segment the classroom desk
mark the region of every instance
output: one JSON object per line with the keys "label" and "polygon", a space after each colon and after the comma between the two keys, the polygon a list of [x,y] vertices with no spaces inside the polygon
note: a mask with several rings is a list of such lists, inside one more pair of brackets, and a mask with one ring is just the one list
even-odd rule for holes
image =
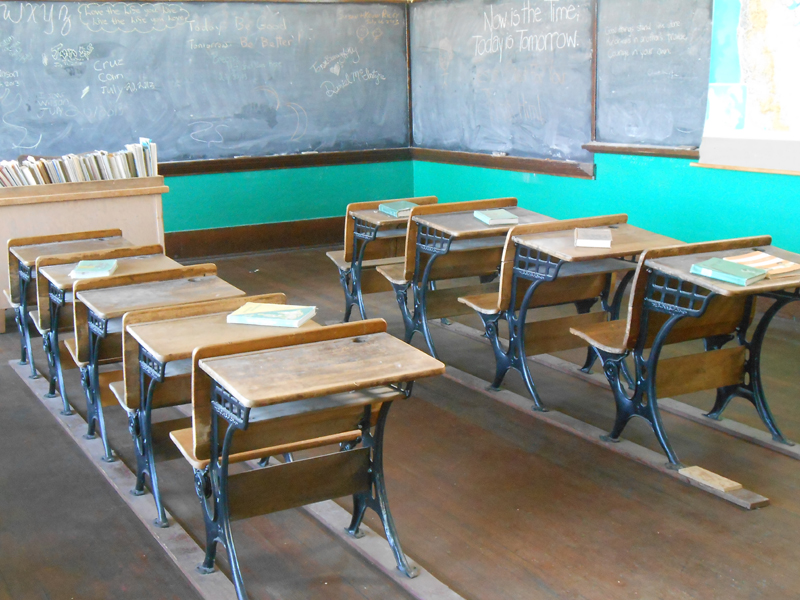
{"label": "classroom desk", "polygon": [[[134,493],[143,493],[144,475],[149,476],[157,513],[156,526],[167,527],[166,515],[160,495],[153,449],[151,418],[154,394],[168,376],[168,367],[174,367],[176,374],[190,374],[191,364],[186,365],[195,348],[216,344],[225,344],[282,335],[321,327],[315,321],[308,321],[298,328],[270,327],[227,323],[226,319],[231,310],[136,324],[127,326],[125,333],[130,335],[138,345],[138,374],[133,374],[125,363],[126,376],[136,376],[139,381],[139,410],[129,416],[137,460],[137,485]],[[124,360],[128,360],[127,351]],[[189,402],[188,398],[182,403]]]}
{"label": "classroom desk", "polygon": [[[9,293],[11,298],[18,294],[19,304],[15,312],[16,321],[21,337],[21,343],[23,347],[23,363],[26,354],[31,368],[31,378],[38,378],[31,350],[30,333],[28,318],[28,293],[30,284],[36,277],[35,268],[37,257],[106,250],[133,246],[125,238],[118,236],[76,240],[9,247]],[[15,291],[15,283],[12,274],[12,261],[16,261],[18,274]]]}
{"label": "classroom desk", "polygon": [[[207,540],[220,539],[226,547],[237,593],[241,599],[246,596],[231,532],[230,518],[243,512],[242,504],[257,501],[257,491],[271,495],[270,510],[280,510],[326,498],[352,494],[354,499],[353,519],[347,532],[357,536],[366,508],[373,508],[379,515],[399,570],[410,577],[415,575],[402,550],[389,507],[383,471],[383,443],[385,424],[393,400],[409,397],[414,379],[443,374],[444,364],[382,331],[217,358],[202,358],[197,364],[211,379],[211,455],[207,470],[198,473],[204,488],[218,500],[212,521],[206,516]],[[353,402],[359,396],[349,393],[367,389],[373,400],[362,401],[363,409],[359,427],[362,435],[335,453],[259,470],[251,476],[263,480],[252,485],[228,485],[229,455],[236,431],[243,430],[279,404],[288,403],[285,408],[317,413],[322,420],[324,411]],[[380,409],[373,434],[371,407],[380,401]],[[206,547],[207,566],[213,568],[213,549]],[[223,445],[221,426],[217,424],[220,417],[228,424]],[[338,465],[345,461],[351,466],[345,469],[325,466],[334,462]],[[319,463],[316,476],[308,468]]]}
{"label": "classroom desk", "polygon": [[[378,239],[397,239],[400,244],[406,233],[408,217],[393,217],[378,210],[361,209],[349,212],[349,216],[354,222],[351,266],[349,274],[340,271],[340,275],[345,295],[345,313],[344,322],[348,321],[353,305],[357,306],[362,319],[367,318],[362,295],[362,266],[368,245]],[[372,264],[390,264],[401,259],[395,258],[376,259]]]}
{"label": "classroom desk", "polygon": [[[78,263],[65,264],[41,267],[41,274],[47,282],[49,315],[42,314],[45,307],[41,305],[39,317],[43,322],[49,321],[50,329],[44,336],[45,350],[51,372],[51,383],[50,396],[54,394],[53,386],[57,383],[63,404],[63,414],[70,414],[71,412],[65,388],[59,342],[60,314],[64,305],[72,302],[72,287],[76,280],[68,275]],[[113,275],[117,276],[151,272],[180,267],[179,263],[161,254],[154,254],[145,256],[113,259],[117,261],[117,268]]]}
{"label": "classroom desk", "polygon": [[[528,366],[525,345],[525,322],[528,309],[533,303],[535,290],[544,283],[554,281],[560,276],[594,273],[609,273],[609,284],[600,300],[611,321],[619,317],[620,306],[625,290],[634,274],[635,262],[620,259],[638,255],[648,248],[679,245],[680,241],[636,227],[627,223],[611,225],[613,239],[611,248],[593,248],[575,247],[573,229],[517,236],[512,239],[515,246],[511,299],[516,298],[517,292],[526,281],[528,286],[518,311],[513,302],[504,316],[508,323],[509,331],[509,348],[504,357],[497,354],[498,343],[493,343],[498,361],[504,360],[512,367],[520,372],[537,410],[546,410],[537,392]],[[625,272],[610,303],[610,275],[615,272]],[[596,358],[591,351],[583,368],[587,372]],[[627,370],[622,373],[628,378]]]}
{"label": "classroom desk", "polygon": [[[651,271],[649,285],[654,286],[656,277],[666,277],[666,285],[672,288],[683,282],[692,286],[683,294],[683,300],[701,304],[697,309],[645,301],[643,312],[663,313],[671,316],[662,327],[662,331],[667,331],[678,321],[687,317],[701,318],[715,296],[732,297],[746,297],[750,308],[758,295],[775,300],[761,318],[755,328],[751,339],[747,341],[747,332],[752,323],[752,318],[743,323],[736,336],[726,336],[720,339],[706,339],[706,350],[720,349],[731,340],[746,348],[748,355],[745,365],[746,378],[744,383],[720,389],[713,407],[707,416],[718,420],[732,398],[738,396],[751,402],[776,442],[793,445],[781,432],[767,402],[761,376],[761,353],[767,329],[775,315],[788,303],[800,300],[800,274],[764,280],[745,286],[738,286],[690,273],[691,265],[715,257],[722,258],[746,253],[750,249],[734,249],[647,260],[645,264]],[[771,245],[754,248],[784,259],[800,264],[800,255]]]}
{"label": "classroom desk", "polygon": [[492,259],[490,263],[476,265],[473,273],[459,271],[458,277],[477,276],[489,281],[496,276],[501,260],[501,253],[505,240],[504,235],[515,225],[551,221],[556,219],[516,206],[504,207],[518,218],[518,223],[514,225],[488,225],[475,218],[472,211],[424,215],[412,218],[418,226],[414,274],[410,285],[413,299],[413,312],[409,311],[407,303],[398,299],[405,326],[405,338],[408,342],[416,331],[421,332],[432,356],[437,357],[427,322],[428,301],[427,296],[430,285],[435,282],[431,279],[431,269],[436,261],[443,262],[442,258],[451,253],[484,249],[497,249],[497,260]]}
{"label": "classroom desk", "polygon": [[[99,427],[105,450],[104,461],[114,461],[107,439],[100,396],[99,361],[101,344],[124,314],[131,311],[182,304],[187,304],[242,295],[245,293],[215,275],[189,278],[147,282],[109,288],[91,289],[77,292],[74,302],[79,302],[86,306],[89,347],[89,358],[83,381],[87,392],[89,432],[91,436],[96,421]],[[76,329],[81,325],[75,322]]]}

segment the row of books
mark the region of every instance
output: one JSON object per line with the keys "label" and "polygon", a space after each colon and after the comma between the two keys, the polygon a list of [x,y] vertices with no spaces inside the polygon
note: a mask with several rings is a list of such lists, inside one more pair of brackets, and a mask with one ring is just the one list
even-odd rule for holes
{"label": "row of books", "polygon": [[157,176],[157,144],[148,139],[140,138],[140,143],[126,144],[125,149],[117,152],[96,151],[77,155],[70,154],[55,158],[29,156],[21,161],[10,160],[0,161],[0,186],[7,187],[110,180]]}

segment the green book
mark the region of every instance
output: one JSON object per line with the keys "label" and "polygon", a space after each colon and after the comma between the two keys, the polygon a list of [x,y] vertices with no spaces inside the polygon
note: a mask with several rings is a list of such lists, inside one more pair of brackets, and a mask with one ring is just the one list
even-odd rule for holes
{"label": "green book", "polygon": [[481,210],[473,212],[474,217],[486,224],[491,226],[498,225],[512,225],[518,223],[518,217],[512,213],[504,209],[494,209],[490,210]]}
{"label": "green book", "polygon": [[413,208],[414,208],[418,205],[409,201],[401,200],[403,201],[397,201],[380,204],[378,209],[381,212],[396,218],[408,216]]}
{"label": "green book", "polygon": [[78,263],[69,274],[69,277],[75,279],[86,279],[111,276],[117,268],[117,260],[85,260]]}
{"label": "green book", "polygon": [[241,307],[228,315],[226,319],[227,323],[257,325],[279,327],[299,327],[314,316],[317,308],[313,306],[301,306],[247,302]]}
{"label": "green book", "polygon": [[691,273],[737,285],[745,286],[765,278],[767,274],[767,270],[739,264],[719,258],[712,258],[705,261],[693,264],[690,270]]}

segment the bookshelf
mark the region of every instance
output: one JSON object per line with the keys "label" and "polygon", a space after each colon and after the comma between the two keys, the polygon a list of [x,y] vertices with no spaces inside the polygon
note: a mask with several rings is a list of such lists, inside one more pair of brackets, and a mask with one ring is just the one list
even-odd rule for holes
{"label": "bookshelf", "polygon": [[[169,191],[162,176],[131,179],[0,188],[0,240],[5,251],[9,238],[114,228],[121,229],[125,238],[135,245],[164,244],[164,234],[162,204],[162,195]],[[0,280],[4,289],[8,284],[7,261],[0,261]],[[0,294],[0,311],[10,308],[5,297]]]}

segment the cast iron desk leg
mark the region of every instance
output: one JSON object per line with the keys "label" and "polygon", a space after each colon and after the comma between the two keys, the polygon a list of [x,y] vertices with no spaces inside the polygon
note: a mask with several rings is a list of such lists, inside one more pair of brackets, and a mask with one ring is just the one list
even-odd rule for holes
{"label": "cast iron desk leg", "polygon": [[115,458],[109,444],[104,418],[104,413],[102,404],[99,374],[99,354],[102,341],[107,335],[108,320],[97,318],[92,311],[88,311],[89,344],[90,348],[89,363],[86,368],[88,377],[87,408],[87,420],[89,424],[88,436],[93,436],[95,422],[99,430],[104,449],[104,454],[102,458],[103,462],[115,462]]}
{"label": "cast iron desk leg", "polygon": [[[739,332],[739,343],[746,346],[748,353],[745,369],[748,376],[748,384],[737,386],[729,386],[718,390],[714,408],[705,416],[717,420],[721,419],[721,415],[733,397],[739,396],[752,403],[762,421],[769,431],[775,441],[790,446],[795,444],[783,435],[771,411],[766,398],[761,373],[761,356],[763,345],[767,331],[773,319],[782,308],[792,302],[800,300],[800,292],[778,292],[764,295],[775,300],[761,318],[754,331],[752,339],[748,342],[746,338],[747,323],[743,324]],[[723,344],[730,340],[722,340]],[[747,310],[748,316],[751,311]]]}
{"label": "cast iron desk leg", "polygon": [[56,382],[62,399],[62,415],[73,415],[65,388],[65,383],[60,353],[59,340],[59,334],[60,312],[65,302],[65,291],[56,289],[52,284],[49,287],[50,321],[50,330],[47,335],[48,339],[49,360],[55,371],[52,377],[50,387],[50,398],[54,396]]}
{"label": "cast iron desk leg", "polygon": [[[365,407],[365,415],[359,427],[363,431],[362,442],[364,446],[372,449],[370,471],[372,480],[369,491],[356,494],[353,498],[354,506],[352,520],[346,531],[354,537],[359,538],[363,535],[359,530],[367,507],[373,509],[379,516],[385,532],[387,539],[396,561],[398,569],[408,577],[413,578],[418,575],[418,569],[410,566],[400,544],[399,538],[389,506],[383,467],[383,444],[386,421],[392,402],[384,402],[380,409],[374,435],[370,432],[371,414],[371,406]],[[411,383],[402,391],[410,396]]]}
{"label": "cast iron desk leg", "polygon": [[31,372],[30,379],[38,379],[39,376],[35,366],[35,361],[32,352],[32,347],[30,335],[30,329],[28,309],[28,290],[33,276],[33,269],[24,266],[20,263],[19,270],[20,294],[20,303],[17,309],[17,322],[21,337],[21,357],[20,364],[30,364]]}
{"label": "cast iron desk leg", "polygon": [[153,523],[158,527],[165,528],[169,526],[159,489],[154,453],[154,443],[152,433],[152,410],[153,398],[157,385],[164,382],[166,365],[161,363],[140,347],[139,358],[140,408],[129,413],[129,429],[133,439],[137,461],[136,486],[131,492],[135,495],[144,495],[145,476],[149,477],[154,501],[156,506],[157,516]]}

